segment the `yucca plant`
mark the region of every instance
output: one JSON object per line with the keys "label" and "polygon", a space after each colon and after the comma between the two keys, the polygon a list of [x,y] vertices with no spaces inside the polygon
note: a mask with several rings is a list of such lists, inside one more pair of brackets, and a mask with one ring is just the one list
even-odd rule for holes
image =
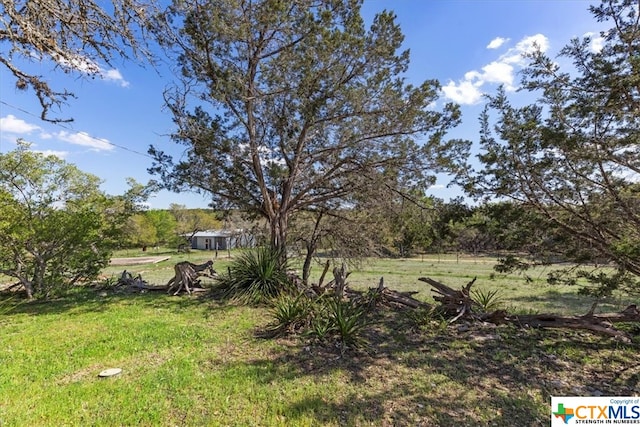
{"label": "yucca plant", "polygon": [[494,311],[498,309],[502,306],[503,301],[501,296],[498,290],[492,290],[484,291],[480,289],[475,289],[471,291],[472,300],[485,312],[490,312]]}
{"label": "yucca plant", "polygon": [[384,300],[381,292],[374,288],[375,289],[370,289],[362,296],[361,301],[362,306],[368,311],[372,311],[382,304]]}
{"label": "yucca plant", "polygon": [[307,335],[316,339],[322,342],[326,341],[335,331],[335,327],[333,326],[331,321],[325,316],[315,316],[311,318],[311,319]]}
{"label": "yucca plant", "polygon": [[362,306],[352,303],[343,301],[337,298],[327,298],[326,303],[328,320],[333,330],[337,334],[343,350],[349,347],[354,348],[363,348],[366,344],[366,340],[362,337],[362,333],[366,325],[365,310]]}
{"label": "yucca plant", "polygon": [[410,327],[421,330],[430,329],[441,331],[445,330],[448,324],[440,309],[431,305],[430,307],[419,308],[407,311],[405,315],[410,325]]}
{"label": "yucca plant", "polygon": [[270,336],[277,336],[289,333],[294,333],[304,328],[310,324],[310,320],[312,313],[312,302],[306,295],[300,293],[296,296],[288,295],[284,295],[273,301],[273,305],[271,310],[271,314],[274,320],[267,328],[266,332]]}
{"label": "yucca plant", "polygon": [[322,342],[327,340],[331,337],[335,335],[335,327],[329,315],[329,300],[335,299],[335,297],[326,294],[312,300],[309,326],[306,335],[317,339]]}
{"label": "yucca plant", "polygon": [[267,247],[252,249],[244,253],[230,264],[227,273],[218,277],[217,282],[225,297],[234,300],[244,303],[255,304],[265,303],[281,295],[291,292],[293,287],[287,275],[287,264],[281,261],[283,257],[279,252]]}

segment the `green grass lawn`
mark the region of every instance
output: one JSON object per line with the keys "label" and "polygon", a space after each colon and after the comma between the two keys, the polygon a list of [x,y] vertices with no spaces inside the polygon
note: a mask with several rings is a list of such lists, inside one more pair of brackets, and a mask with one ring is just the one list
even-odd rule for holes
{"label": "green grass lawn", "polygon": [[[53,302],[22,303],[10,312],[0,301],[0,426],[121,425],[301,426],[494,425],[548,425],[550,395],[640,395],[640,361],[638,344],[625,344],[583,332],[523,330],[505,326],[473,325],[469,328],[433,322],[414,329],[405,317],[384,310],[374,316],[366,334],[369,344],[365,351],[343,355],[336,349],[319,346],[297,338],[257,339],[254,333],[270,321],[268,309],[224,305],[206,296],[171,297],[161,293],[125,294],[85,288]],[[456,262],[455,256],[444,259],[379,260],[362,264],[349,278],[353,287],[375,287],[382,276],[389,287],[401,290],[420,290],[419,298],[430,299],[428,288],[416,279],[424,275],[457,287],[477,276],[476,287],[501,290],[506,304],[524,310],[584,313],[591,303],[575,294],[576,289],[548,287],[541,276],[530,283],[519,277],[491,278],[493,259],[464,258]],[[210,258],[210,253],[191,252],[157,264],[106,268],[104,275],[116,275],[125,268],[154,283],[165,283],[173,274],[173,265],[184,258],[197,263]],[[122,374],[111,378],[98,378],[102,369],[122,367]],[[605,308],[613,309],[633,301],[612,299]],[[225,254],[213,264],[219,270],[229,262]],[[320,275],[320,267],[314,267],[314,275]]]}
{"label": "green grass lawn", "polygon": [[[421,277],[429,277],[455,288],[465,285],[472,279],[476,278],[473,288],[481,290],[497,290],[506,308],[515,312],[549,312],[570,315],[587,313],[593,302],[590,298],[577,295],[577,287],[557,285],[550,285],[546,282],[547,274],[559,266],[537,267],[527,271],[528,281],[524,275],[511,274],[507,275],[497,274],[493,268],[497,260],[495,257],[448,254],[431,254],[421,257],[402,259],[367,259],[347,268],[351,273],[348,279],[349,285],[355,289],[364,289],[376,287],[382,277],[386,287],[401,291],[418,291],[417,298],[431,302],[432,291],[429,285],[417,279]],[[174,265],[182,260],[200,264],[213,258],[215,269],[220,272],[224,271],[231,260],[239,255],[237,251],[232,251],[230,255],[225,251],[219,251],[219,258],[214,258],[214,251],[194,251],[179,254],[164,248],[143,251],[137,250],[125,250],[117,252],[113,257],[160,256],[170,256],[168,260],[157,263],[125,266],[110,266],[104,270],[103,277],[117,277],[125,269],[135,275],[141,274],[144,279],[153,284],[165,284],[174,274]],[[631,302],[625,297],[614,296],[601,301],[598,306],[600,311],[617,311],[625,308]],[[324,266],[316,262],[312,268],[311,280],[317,282]],[[291,263],[294,268],[301,269],[301,260],[294,259]],[[324,283],[331,279],[330,271]]]}

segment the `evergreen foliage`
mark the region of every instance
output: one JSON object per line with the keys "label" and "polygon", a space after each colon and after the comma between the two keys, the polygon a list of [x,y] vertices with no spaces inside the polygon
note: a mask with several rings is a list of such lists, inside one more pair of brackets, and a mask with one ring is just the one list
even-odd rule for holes
{"label": "evergreen foliage", "polygon": [[597,20],[611,23],[611,29],[602,33],[604,44],[601,50],[591,49],[591,37],[573,39],[560,53],[561,59],[568,59],[572,65],[568,67],[538,51],[530,55],[528,67],[523,72],[522,87],[538,98],[537,102],[521,107],[513,105],[504,89],[491,97],[481,117],[482,129],[480,143],[483,151],[479,157],[483,169],[467,174],[462,180],[471,194],[514,199],[533,209],[547,219],[541,226],[552,225],[564,238],[559,246],[572,261],[584,264],[602,261],[613,263],[617,271],[606,280],[598,275],[602,291],[610,292],[616,288],[609,279],[616,279],[621,286],[635,276],[635,289],[639,289],[640,263],[640,187],[637,180],[640,175],[640,83],[640,63],[638,59],[640,44],[640,22],[637,2],[626,0],[608,0],[590,8]]}

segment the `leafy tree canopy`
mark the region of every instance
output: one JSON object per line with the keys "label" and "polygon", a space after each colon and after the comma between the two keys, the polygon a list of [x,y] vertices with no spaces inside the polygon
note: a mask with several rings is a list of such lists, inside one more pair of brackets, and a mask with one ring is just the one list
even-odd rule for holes
{"label": "leafy tree canopy", "polygon": [[170,22],[174,22],[174,35],[169,41],[177,53],[183,84],[165,94],[177,128],[173,140],[186,147],[185,155],[177,161],[156,147],[150,150],[157,160],[151,171],[160,176],[163,183],[173,189],[196,189],[211,195],[215,208],[238,208],[266,219],[270,227],[271,245],[278,250],[286,246],[290,218],[302,211],[322,212],[353,206],[359,197],[381,197],[386,189],[422,189],[431,179],[430,173],[448,165],[453,158],[464,154],[468,144],[460,141],[444,141],[446,130],[458,123],[459,112],[456,106],[447,104],[440,110],[433,107],[439,92],[439,84],[431,79],[415,86],[406,83],[403,75],[409,64],[409,51],[399,51],[404,37],[391,12],[380,12],[367,29],[360,14],[361,0],[263,0],[248,2],[235,0],[192,2],[175,0],[171,9]]}
{"label": "leafy tree canopy", "polygon": [[171,204],[169,209],[176,222],[176,232],[178,236],[191,238],[196,232],[222,228],[222,224],[215,213],[211,210],[199,209],[187,209],[186,206],[177,204]]}
{"label": "leafy tree canopy", "polygon": [[[606,41],[600,51],[592,50],[589,38],[575,39],[560,52],[561,58],[571,60],[572,66],[566,67],[539,52],[530,55],[530,63],[523,75],[523,88],[539,96],[535,103],[522,107],[514,106],[503,91],[491,97],[481,118],[482,130],[480,142],[483,152],[480,156],[483,168],[466,176],[465,183],[472,194],[512,198],[525,203],[542,214],[571,238],[564,240],[567,253],[584,254],[584,247],[617,266],[617,277],[640,276],[640,124],[640,29],[637,0],[607,0],[590,9],[597,20],[611,22],[611,29],[602,33]],[[604,278],[601,283],[608,292],[615,288]],[[625,279],[617,282],[622,285],[631,283]],[[576,257],[576,261],[583,262],[587,260]],[[638,289],[637,283],[630,288]]]}
{"label": "leafy tree canopy", "polygon": [[15,278],[25,290],[28,297],[48,297],[77,282],[94,278],[108,262],[113,244],[118,240],[123,223],[135,201],[136,191],[121,197],[108,197],[99,190],[99,178],[81,171],[58,158],[29,151],[27,144],[21,142],[16,150],[0,155],[0,273]]}

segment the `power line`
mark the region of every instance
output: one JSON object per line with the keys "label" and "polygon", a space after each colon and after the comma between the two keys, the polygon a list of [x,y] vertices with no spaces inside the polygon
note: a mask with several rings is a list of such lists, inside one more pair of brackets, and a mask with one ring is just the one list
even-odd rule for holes
{"label": "power line", "polygon": [[[77,133],[81,133],[89,138],[101,143],[105,143],[109,145],[132,153],[138,155],[153,159],[155,159],[147,153],[143,153],[111,142],[105,139],[95,137],[83,131],[79,131],[61,123],[57,122],[50,122],[51,124],[72,132]],[[20,107],[11,104],[1,100],[0,99],[0,103],[5,105],[16,110],[40,120],[41,118],[37,115]]]}

